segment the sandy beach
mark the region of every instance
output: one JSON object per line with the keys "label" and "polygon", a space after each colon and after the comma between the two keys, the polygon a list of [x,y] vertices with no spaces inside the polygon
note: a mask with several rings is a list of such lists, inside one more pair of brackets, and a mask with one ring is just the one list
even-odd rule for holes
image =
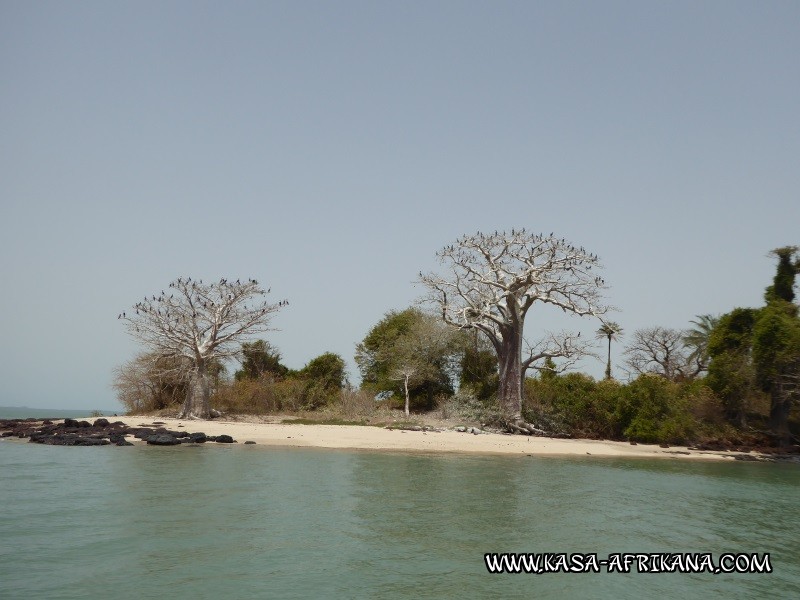
{"label": "sandy beach", "polygon": [[229,435],[240,444],[250,440],[261,446],[375,450],[382,451],[514,455],[628,457],[716,460],[732,460],[737,453],[690,450],[686,447],[674,446],[667,448],[643,444],[634,445],[624,442],[573,439],[558,439],[491,433],[474,434],[449,430],[441,431],[411,431],[368,426],[361,426],[230,421],[223,418],[205,421],[141,416],[126,416],[119,419],[131,427],[150,426],[155,422],[164,424],[158,426],[173,430],[185,430],[191,432],[202,432],[210,436]]}

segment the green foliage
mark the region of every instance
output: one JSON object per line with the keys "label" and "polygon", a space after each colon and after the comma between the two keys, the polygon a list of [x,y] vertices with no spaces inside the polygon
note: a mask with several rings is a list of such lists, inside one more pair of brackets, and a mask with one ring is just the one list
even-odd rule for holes
{"label": "green foliage", "polygon": [[612,379],[611,360],[611,344],[612,340],[617,341],[622,335],[624,330],[618,323],[611,321],[603,323],[596,333],[596,338],[599,339],[606,338],[608,343],[608,347],[607,364],[605,374],[605,379]]}
{"label": "green foliage", "polygon": [[642,375],[625,387],[617,409],[618,427],[622,428],[623,436],[633,441],[648,443],[666,442],[671,443],[683,443],[692,438],[696,426],[683,393],[687,386],[675,383],[654,375]]}
{"label": "green foliage", "polygon": [[[720,403],[709,388],[699,381],[675,383],[657,375],[646,374],[627,384],[622,384],[612,380],[597,381],[580,372],[550,378],[527,379],[525,383],[527,399],[524,408],[525,419],[546,429],[585,438],[624,439],[646,443],[689,443],[702,434],[712,433],[721,424],[722,416]],[[710,425],[704,430],[699,421],[706,418]]]}
{"label": "green foliage", "polygon": [[403,373],[413,373],[409,381],[409,392],[412,407],[419,409],[432,409],[437,395],[454,393],[451,377],[453,359],[461,350],[456,333],[445,326],[439,319],[416,308],[409,308],[399,312],[390,310],[368,333],[362,342],[357,345],[355,360],[362,375],[362,388],[374,391],[394,391],[393,403],[403,403],[405,396]]}
{"label": "green foliage", "polygon": [[793,302],[795,297],[794,290],[795,276],[800,270],[800,259],[794,259],[798,251],[798,246],[788,246],[775,249],[770,253],[778,257],[778,264],[772,285],[767,288],[765,294],[765,299],[768,305],[775,300],[782,300],[789,303]]}
{"label": "green foliage", "polygon": [[758,309],[748,308],[738,308],[720,317],[709,336],[708,351],[712,358],[729,351],[749,352],[752,339],[752,332],[758,313]]}
{"label": "green foliage", "polygon": [[787,441],[789,437],[788,420],[793,398],[797,396],[800,378],[800,322],[797,305],[793,304],[795,275],[800,269],[800,260],[794,258],[799,248],[791,246],[772,250],[778,261],[773,283],[765,291],[766,306],[759,309],[736,309],[721,318],[709,337],[708,352],[711,357],[708,376],[709,384],[722,401],[729,419],[741,427],[745,424],[747,411],[760,390],[770,395],[770,427]]}
{"label": "green foliage", "polygon": [[757,393],[755,382],[755,371],[752,363],[751,354],[753,328],[759,315],[759,310],[750,308],[738,308],[720,317],[708,337],[707,351],[711,359],[708,369],[707,382],[710,387],[721,400],[726,417],[729,421],[739,426],[745,426],[748,411],[754,400]]}
{"label": "green foliage", "polygon": [[498,362],[495,350],[484,336],[479,336],[478,330],[464,335],[464,347],[460,367],[460,389],[471,391],[477,399],[484,401],[495,395],[498,387]]}
{"label": "green foliage", "polygon": [[256,340],[256,341],[242,343],[241,353],[243,358],[242,363],[242,368],[235,373],[235,380],[248,379],[257,379],[263,375],[269,374],[277,378],[282,378],[286,376],[289,370],[280,362],[281,356],[279,351],[264,340]]}
{"label": "green foliage", "polygon": [[297,376],[302,379],[313,380],[325,390],[330,391],[338,391],[345,385],[346,379],[346,368],[345,361],[338,354],[327,352],[309,361],[307,365],[297,372]]}
{"label": "green foliage", "polygon": [[613,438],[618,437],[614,427],[613,414],[613,397],[620,385],[612,380],[605,380],[599,383],[589,376],[581,373],[570,373],[563,375],[556,375],[552,373],[542,373],[542,377],[537,379],[529,378],[525,380],[525,390],[526,400],[523,407],[523,415],[529,422],[542,424],[544,428],[567,432],[574,436],[592,438]]}
{"label": "green foliage", "polygon": [[757,382],[764,391],[769,392],[777,385],[781,377],[792,370],[800,357],[800,320],[797,316],[797,307],[790,303],[782,300],[774,300],[761,311],[753,329],[752,348],[753,361],[755,366]]}
{"label": "green foliage", "polygon": [[316,409],[328,404],[338,396],[346,380],[345,362],[338,354],[327,352],[309,361],[305,367],[293,374],[293,377],[305,383],[301,396],[303,408],[311,410]]}
{"label": "green foliage", "polygon": [[746,416],[759,394],[755,381],[755,370],[750,357],[747,353],[735,351],[725,351],[715,356],[710,364],[706,382],[720,400],[726,417],[732,423],[741,426],[746,425]]}

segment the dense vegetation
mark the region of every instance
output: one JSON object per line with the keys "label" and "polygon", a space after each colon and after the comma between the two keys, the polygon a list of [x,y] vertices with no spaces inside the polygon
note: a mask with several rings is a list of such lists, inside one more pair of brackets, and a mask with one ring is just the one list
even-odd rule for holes
{"label": "dense vegetation", "polygon": [[[800,263],[796,246],[773,250],[778,263],[774,280],[765,290],[763,307],[738,307],[721,316],[699,315],[685,331],[653,326],[626,334],[618,324],[605,320],[597,331],[597,337],[608,349],[605,378],[600,381],[580,372],[564,372],[550,356],[536,364],[524,381],[523,419],[552,434],[653,443],[692,443],[717,439],[727,445],[797,444],[798,424],[794,409],[800,396],[800,321],[794,290]],[[242,343],[238,359],[241,367],[230,377],[221,361],[208,367],[213,376],[212,405],[221,411],[259,414],[314,412],[328,417],[363,421],[381,410],[406,409],[419,415],[428,414],[501,426],[504,418],[498,407],[498,358],[490,342],[476,331],[460,331],[444,324],[441,319],[416,307],[389,312],[365,334],[354,355],[362,378],[361,389],[353,389],[347,379],[343,358],[329,351],[309,361],[302,369],[292,370],[282,364],[280,352],[265,340]],[[145,352],[116,370],[115,384],[120,401],[131,411],[177,410],[187,390],[186,374],[174,360]],[[612,378],[610,342],[625,343],[623,371],[629,376],[626,383]]]}

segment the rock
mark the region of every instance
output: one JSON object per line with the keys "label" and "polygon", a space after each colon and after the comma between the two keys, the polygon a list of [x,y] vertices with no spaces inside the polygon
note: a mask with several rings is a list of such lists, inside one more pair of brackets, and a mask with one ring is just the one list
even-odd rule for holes
{"label": "rock", "polygon": [[140,428],[136,429],[132,429],[132,432],[135,438],[145,440],[149,437],[154,435],[157,433],[153,429],[147,428]]}
{"label": "rock", "polygon": [[244,444],[247,445],[254,445],[257,443],[254,441],[245,441]]}
{"label": "rock", "polygon": [[146,442],[150,445],[175,445],[180,444],[180,440],[168,434],[155,434],[157,435],[152,435],[146,438]]}
{"label": "rock", "polygon": [[76,446],[92,446],[109,445],[110,441],[107,439],[101,439],[89,437],[77,437],[74,444]]}
{"label": "rock", "polygon": [[100,418],[95,420],[92,426],[95,427],[106,427],[110,425],[109,421],[104,418]]}
{"label": "rock", "polygon": [[220,435],[216,437],[216,443],[235,443],[235,442],[231,436],[227,435]]}
{"label": "rock", "polygon": [[192,433],[188,435],[190,442],[195,443],[205,443],[208,439],[205,433],[201,432],[195,432],[197,433]]}
{"label": "rock", "polygon": [[77,420],[66,418],[68,419],[64,419],[63,425],[65,428],[68,427],[80,427],[79,423]]}

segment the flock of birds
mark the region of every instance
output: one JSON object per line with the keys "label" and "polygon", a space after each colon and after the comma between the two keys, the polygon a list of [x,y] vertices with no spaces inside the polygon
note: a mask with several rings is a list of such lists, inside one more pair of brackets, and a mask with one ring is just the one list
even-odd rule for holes
{"label": "flock of birds", "polygon": [[[198,314],[192,302],[192,293],[199,289],[205,300],[200,295],[196,295],[195,300],[203,309],[208,310],[220,306],[208,297],[207,293],[215,288],[221,289],[226,287],[229,291],[225,296],[225,301],[230,302],[245,296],[249,296],[256,291],[253,287],[258,285],[258,281],[251,278],[244,284],[239,278],[233,283],[222,277],[217,284],[206,285],[206,290],[202,290],[204,286],[202,279],[194,281],[190,277],[184,278],[179,277],[176,281],[169,284],[169,288],[175,288],[182,292],[187,304],[192,307],[192,318],[197,318]],[[149,299],[146,295],[142,301],[133,306],[137,315],[155,313],[160,316],[162,315],[162,308],[154,308],[150,303],[168,301],[168,306],[175,306],[175,293],[168,296],[163,289],[160,296],[153,295]],[[288,300],[283,300],[278,302],[276,306],[281,308],[289,305]],[[260,310],[264,315],[270,309],[266,302]],[[118,314],[118,319],[128,319],[127,313],[124,311]],[[166,307],[163,311],[163,316],[168,316],[168,310]],[[179,293],[178,302],[185,302]],[[266,291],[267,295],[271,292],[271,287]],[[179,318],[175,318],[175,322],[179,323]]]}

